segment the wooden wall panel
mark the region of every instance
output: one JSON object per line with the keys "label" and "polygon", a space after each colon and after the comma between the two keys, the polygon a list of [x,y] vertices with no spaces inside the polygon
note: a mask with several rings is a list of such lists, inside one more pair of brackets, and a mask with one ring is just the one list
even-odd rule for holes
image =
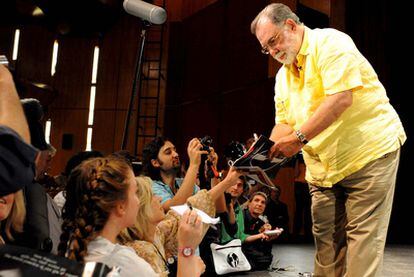
{"label": "wooden wall panel", "polygon": [[250,33],[250,25],[252,21],[256,16],[266,5],[267,1],[245,1],[228,1],[226,8],[224,31],[225,33],[223,41],[223,54],[221,59],[222,75],[222,82],[221,89],[227,90],[231,90],[235,88],[242,88],[260,80],[263,81],[267,79],[267,70],[266,63],[267,57],[260,52],[260,45],[255,36]]}
{"label": "wooden wall panel", "polygon": [[[209,134],[217,140],[217,146],[222,148],[224,144],[236,139],[244,140],[251,136],[254,128],[247,130],[246,126],[261,128],[263,122],[267,122],[267,132],[272,128],[273,120],[272,112],[273,104],[267,105],[273,98],[272,86],[267,81],[267,60],[260,52],[254,37],[249,30],[250,23],[256,13],[265,6],[266,1],[219,1],[180,23],[170,25],[170,58],[168,68],[168,75],[165,126],[165,135],[174,138],[190,137],[200,133]],[[259,114],[267,110],[268,119],[263,119],[260,123],[254,122],[250,116],[250,112]],[[185,122],[197,119],[197,124]],[[268,94],[263,93],[268,89]]]}
{"label": "wooden wall panel", "polygon": [[[53,160],[50,172],[52,174],[58,174],[62,172],[67,162],[71,156],[80,151],[84,151],[86,146],[87,121],[88,119],[88,110],[78,109],[62,109],[56,108],[50,110],[48,114],[52,120],[51,143],[57,150],[57,152]],[[62,138],[63,134],[73,134],[73,148],[69,150],[62,149]]]}
{"label": "wooden wall panel", "polygon": [[[308,7],[330,16],[331,10],[331,1],[329,0],[299,0],[299,4],[300,3]],[[332,1],[335,2],[341,2],[339,1]]]}
{"label": "wooden wall panel", "polygon": [[[112,140],[113,146],[113,151],[116,151],[121,149],[122,136],[123,135],[125,119],[127,112],[123,110],[117,110],[113,115],[115,118],[115,123],[113,132],[114,136]],[[132,153],[134,149],[134,141],[136,121],[136,115],[134,112],[131,117],[130,127],[129,134],[129,140],[128,138],[126,149],[130,151]]]}
{"label": "wooden wall panel", "polygon": [[16,67],[17,75],[30,81],[51,84],[51,76],[50,72],[51,66],[52,54],[54,35],[47,30],[39,26],[28,26],[22,28],[20,33],[19,52]]}
{"label": "wooden wall panel", "polygon": [[115,110],[95,110],[94,122],[93,131],[93,138],[92,149],[104,152],[107,154],[119,149],[114,146],[114,139],[116,136],[116,131],[117,133],[116,126],[117,118]]}
{"label": "wooden wall panel", "polygon": [[[55,77],[50,77],[50,71],[53,43],[55,36],[43,27],[34,25],[22,28],[17,73],[20,77],[52,85],[58,90],[58,97],[47,108],[45,119],[52,119],[51,143],[56,147],[57,151],[51,173],[56,175],[62,171],[68,159],[77,152],[85,150],[92,70],[93,53],[95,45],[100,46],[100,54],[95,107],[92,147],[107,154],[120,149],[121,139],[124,126],[126,111],[131,92],[141,28],[140,20],[124,13],[117,23],[107,33],[97,37],[93,35],[80,37],[75,35],[59,36],[59,51]],[[1,45],[5,48],[11,48],[14,28],[7,26],[1,37]],[[62,149],[62,134],[73,134],[73,148],[66,150]],[[130,136],[134,135],[136,116],[134,112],[131,123]],[[133,149],[133,140],[128,142],[128,149]],[[147,109],[153,109],[150,105]]]}
{"label": "wooden wall panel", "polygon": [[3,55],[7,55],[5,56],[9,59],[9,63],[12,59],[12,52],[13,48],[14,32],[15,32],[14,28],[12,28],[8,26],[0,26],[0,54]]}
{"label": "wooden wall panel", "polygon": [[[115,83],[111,84],[109,88],[114,88],[117,93],[113,93],[110,89],[108,91],[107,81],[103,81],[102,87],[106,90],[105,94],[110,98],[104,97],[104,99],[112,100],[112,103],[116,103],[115,109],[127,109],[131,93],[135,70],[135,66],[137,58],[137,51],[140,41],[141,25],[139,19],[131,16],[125,15],[108,35],[103,42],[104,49],[109,47],[114,49],[108,51],[104,51],[103,56],[105,59],[103,70],[107,71],[106,75],[112,72],[115,74],[111,77]],[[112,58],[117,63],[116,67],[119,70],[111,69],[111,62]],[[101,107],[114,106],[109,101]],[[117,56],[117,60],[114,59],[116,58],[112,56]],[[115,48],[113,44],[118,45]],[[116,99],[112,98],[116,95]]]}
{"label": "wooden wall panel", "polygon": [[54,86],[59,90],[59,96],[53,104],[53,108],[77,108],[88,109],[89,105],[89,98],[91,82],[92,71],[93,53],[95,45],[97,45],[97,41],[93,39],[89,39],[72,37],[64,37],[59,40],[59,48],[58,59],[56,67],[56,72],[54,78]]}
{"label": "wooden wall panel", "polygon": [[[190,0],[166,0],[166,9],[168,13],[168,17],[170,22],[181,21],[214,3],[218,0],[196,0],[198,1]],[[162,2],[162,0],[156,1],[154,2],[157,3]]]}

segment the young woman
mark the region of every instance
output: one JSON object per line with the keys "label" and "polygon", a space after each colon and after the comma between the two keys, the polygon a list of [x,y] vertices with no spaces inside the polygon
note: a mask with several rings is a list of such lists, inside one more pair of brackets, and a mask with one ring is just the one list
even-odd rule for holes
{"label": "young woman", "polygon": [[[133,226],[135,222],[139,208],[140,200],[137,196],[137,184],[132,169],[125,161],[110,157],[105,158],[96,158],[85,161],[73,170],[68,180],[67,186],[66,201],[63,212],[64,222],[62,228],[63,232],[59,249],[60,254],[74,260],[86,262],[91,261],[101,262],[111,267],[118,266],[121,270],[121,276],[158,276],[147,262],[138,256],[132,248],[118,244],[117,236],[124,228]],[[180,245],[193,246],[201,240],[201,223],[196,213],[187,213],[186,222],[180,226],[181,234]],[[179,270],[180,276],[194,276],[194,261],[190,259],[188,263],[180,263]]]}
{"label": "young woman", "polygon": [[[178,256],[179,261],[183,255],[182,250],[179,246],[179,237],[177,240],[177,235],[178,227],[184,219],[174,212],[170,210],[166,216],[160,202],[161,198],[152,194],[151,178],[145,177],[137,177],[138,187],[138,196],[141,202],[135,225],[121,233],[121,237],[124,244],[132,247],[140,257],[144,258],[160,276],[167,276],[171,273],[169,269],[174,257]],[[210,191],[202,190],[187,200],[187,203],[190,203],[192,207],[202,210],[211,216],[215,216],[215,202],[224,192],[227,188],[231,186],[240,175],[236,170],[231,170],[225,180],[213,187]],[[206,224],[203,228],[203,236],[207,230],[208,227]],[[199,260],[199,265],[203,266]],[[192,251],[194,253],[195,247]],[[199,259],[199,257],[194,258]]]}
{"label": "young woman", "polygon": [[63,220],[61,242],[59,246],[59,252],[70,259],[84,262],[89,261],[101,262],[111,267],[116,266],[120,267],[121,276],[157,276],[150,266],[130,248],[117,243],[117,237],[121,230],[133,225],[138,211],[139,200],[136,195],[137,185],[131,168],[123,161],[112,158],[95,158],[84,162],[74,169],[68,179],[66,201],[63,212]]}
{"label": "young woman", "polygon": [[[21,190],[1,197],[0,198],[0,224],[5,224],[4,232],[8,240],[13,240],[12,231],[18,232],[22,232],[26,213],[26,211],[24,203],[23,194]],[[0,234],[0,245],[5,243],[3,239]]]}

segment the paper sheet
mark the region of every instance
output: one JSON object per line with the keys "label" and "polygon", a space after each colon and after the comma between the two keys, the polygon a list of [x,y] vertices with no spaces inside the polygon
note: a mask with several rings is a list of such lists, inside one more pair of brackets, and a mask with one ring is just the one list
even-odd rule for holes
{"label": "paper sheet", "polygon": [[[193,208],[193,210],[197,211],[197,213],[201,218],[202,222],[208,224],[216,224],[219,222],[220,218],[213,218],[204,212],[196,208]],[[171,209],[178,213],[178,214],[182,216],[186,210],[190,209],[189,208],[186,204],[182,205],[176,206],[171,207]]]}

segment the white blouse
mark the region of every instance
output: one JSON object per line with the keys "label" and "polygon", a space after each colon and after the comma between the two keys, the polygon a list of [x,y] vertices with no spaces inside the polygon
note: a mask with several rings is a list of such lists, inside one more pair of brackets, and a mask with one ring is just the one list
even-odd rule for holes
{"label": "white blouse", "polygon": [[121,270],[120,275],[123,276],[147,276],[145,277],[160,276],[155,273],[150,264],[143,259],[139,257],[133,249],[129,247],[113,243],[103,237],[99,236],[88,244],[88,254],[85,258],[85,262],[89,262],[91,261],[104,263],[110,267],[118,266]]}

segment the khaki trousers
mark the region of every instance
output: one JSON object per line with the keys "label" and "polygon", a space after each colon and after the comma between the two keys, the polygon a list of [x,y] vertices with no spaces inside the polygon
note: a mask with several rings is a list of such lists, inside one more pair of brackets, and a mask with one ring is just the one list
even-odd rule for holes
{"label": "khaki trousers", "polygon": [[400,154],[399,149],[369,163],[365,167],[334,185],[333,188],[323,188],[310,185],[310,191],[312,198],[312,210],[313,230],[316,248],[314,276],[329,277],[338,276],[357,277],[380,276],[382,267],[383,255],[393,199],[396,177]]}

